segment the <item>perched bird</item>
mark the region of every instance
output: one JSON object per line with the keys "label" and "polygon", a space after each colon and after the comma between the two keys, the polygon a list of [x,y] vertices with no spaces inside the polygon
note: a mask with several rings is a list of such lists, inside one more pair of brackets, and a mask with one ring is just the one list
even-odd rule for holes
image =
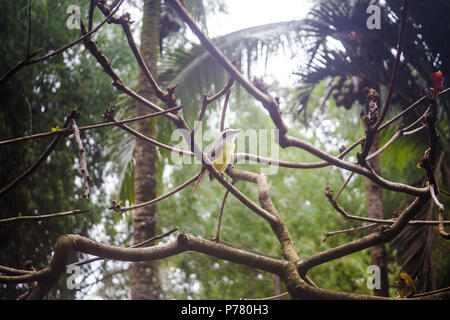
{"label": "perched bird", "polygon": [[[227,128],[221,134],[218,141],[211,149],[207,155],[208,158],[212,163],[215,169],[222,173],[224,172],[233,159],[235,146],[234,142],[236,138],[237,134],[240,130],[238,130]],[[192,195],[194,194],[203,178],[207,174],[207,170],[204,166],[196,182],[192,191]],[[210,180],[213,181],[213,177],[210,173]]]}
{"label": "perched bird", "polygon": [[405,273],[400,273],[399,279],[396,282],[396,286],[398,290],[396,294],[400,297],[409,297],[413,295],[416,291],[415,282],[408,274],[404,272]]}

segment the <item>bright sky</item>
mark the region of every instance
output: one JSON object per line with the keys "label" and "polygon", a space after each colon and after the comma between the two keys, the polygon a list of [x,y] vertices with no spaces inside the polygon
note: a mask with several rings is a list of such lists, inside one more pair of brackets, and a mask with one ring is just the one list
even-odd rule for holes
{"label": "bright sky", "polygon": [[[208,19],[208,29],[210,37],[214,37],[223,35],[246,28],[270,23],[293,20],[299,20],[305,17],[312,5],[310,0],[226,0],[227,14],[219,14]],[[266,73],[272,75],[283,85],[292,84],[296,80],[291,77],[292,72],[297,70],[300,59],[291,60],[289,56],[281,54],[271,57]],[[258,76],[263,76],[263,74],[258,74]]]}
{"label": "bright sky", "polygon": [[228,14],[224,14],[218,15],[208,21],[208,25],[211,36],[217,36],[233,32],[241,29],[263,24],[292,20],[298,20],[305,17],[311,6],[311,0],[306,0],[225,0],[227,6]]}
{"label": "bright sky", "polygon": [[[227,13],[221,13],[214,16],[209,16],[207,20],[209,37],[217,37],[246,28],[270,23],[294,20],[299,20],[305,17],[312,6],[312,0],[224,0],[227,8]],[[264,73],[271,75],[283,85],[292,85],[295,81],[295,77],[291,77],[291,73],[297,69],[301,59],[297,56],[294,62],[290,57],[281,53],[271,57],[269,63],[267,70],[258,70],[258,76],[264,76]],[[142,16],[142,12],[128,6],[124,6],[124,10],[130,12],[135,21],[141,21]],[[192,39],[197,37],[188,30],[188,37]],[[135,37],[140,36],[140,30],[135,30]]]}

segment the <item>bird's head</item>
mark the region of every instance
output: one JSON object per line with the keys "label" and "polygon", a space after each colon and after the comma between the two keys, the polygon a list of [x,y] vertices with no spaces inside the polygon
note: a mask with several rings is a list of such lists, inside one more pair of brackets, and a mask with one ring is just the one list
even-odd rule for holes
{"label": "bird's head", "polygon": [[237,135],[237,134],[240,130],[228,128],[226,128],[221,134],[221,139],[223,139],[225,141],[234,141]]}

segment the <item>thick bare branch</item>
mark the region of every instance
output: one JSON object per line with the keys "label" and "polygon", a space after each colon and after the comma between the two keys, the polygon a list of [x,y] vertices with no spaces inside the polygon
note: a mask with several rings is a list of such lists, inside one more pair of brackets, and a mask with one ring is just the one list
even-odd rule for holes
{"label": "thick bare branch", "polygon": [[210,241],[194,237],[184,234],[180,234],[176,240],[161,245],[141,248],[126,248],[116,247],[99,243],[89,239],[76,235],[66,235],[59,238],[54,249],[54,254],[50,263],[45,269],[33,273],[16,276],[0,276],[0,283],[20,283],[34,281],[38,281],[38,286],[31,293],[27,299],[40,299],[44,298],[65,270],[69,258],[74,251],[94,255],[102,258],[123,261],[141,261],[161,259],[175,255],[187,251],[194,251],[215,257],[262,270],[279,275],[283,272],[285,262],[250,253]]}
{"label": "thick bare branch", "polygon": [[[137,248],[146,246],[151,243],[153,243],[168,236],[177,231],[178,231],[178,227],[175,227],[168,231],[169,232],[165,232],[162,234],[158,235],[139,243],[130,246],[130,248]],[[97,257],[93,258],[84,260],[71,264],[72,265],[76,266],[80,266],[104,259],[105,258],[100,257]]]}

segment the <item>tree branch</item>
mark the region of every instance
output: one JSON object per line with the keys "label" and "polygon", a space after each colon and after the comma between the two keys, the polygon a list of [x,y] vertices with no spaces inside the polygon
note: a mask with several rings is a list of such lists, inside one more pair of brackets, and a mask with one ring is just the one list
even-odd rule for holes
{"label": "tree branch", "polygon": [[[348,214],[343,208],[338,205],[336,199],[333,198],[333,191],[327,187],[326,193],[325,194],[333,208],[345,218],[347,219],[368,222],[373,222],[379,224],[391,225],[397,221],[397,219],[386,219],[388,220],[381,219],[362,217]],[[412,220],[408,222],[408,225],[434,225],[438,226],[440,223],[440,221],[426,220]],[[446,225],[450,225],[450,221],[442,221],[442,223]]]}
{"label": "tree branch", "polygon": [[196,181],[196,180],[200,174],[201,173],[199,173],[194,176],[179,186],[175,188],[163,195],[146,202],[141,203],[128,207],[121,207],[118,201],[113,201],[112,207],[109,208],[113,210],[122,213],[128,211],[134,210],[143,207],[153,205],[167,198],[180,191],[189,185]]}
{"label": "tree branch", "polygon": [[[174,113],[178,111],[184,107],[181,105],[179,106],[152,113],[128,119],[121,120],[117,120],[114,122],[110,122],[91,125],[79,127],[79,131],[90,130],[114,126],[118,124],[123,124],[130,123],[154,117],[162,115],[168,113]],[[73,132],[73,128],[68,128],[64,129],[61,129],[57,131],[46,132],[37,134],[20,137],[8,140],[0,141],[0,146],[18,142],[31,140],[33,139],[64,134],[69,134]]]}
{"label": "tree branch", "polygon": [[0,276],[0,283],[20,283],[34,281],[38,281],[38,285],[31,293],[27,299],[40,299],[44,298],[60,277],[65,270],[69,258],[73,251],[95,255],[102,258],[123,261],[140,261],[155,260],[164,258],[188,251],[193,251],[203,253],[207,255],[244,265],[264,271],[279,275],[283,272],[285,262],[250,253],[210,241],[194,237],[184,234],[180,234],[176,240],[156,246],[140,248],[126,248],[116,247],[99,243],[89,239],[76,235],[67,235],[60,237],[56,243],[53,256],[49,264],[45,269],[29,274],[17,276]]}
{"label": "tree branch", "polygon": [[432,199],[438,208],[439,222],[439,233],[441,237],[447,240],[450,240],[450,233],[445,232],[444,225],[443,217],[444,205],[440,203],[436,195],[435,190],[435,186],[431,185],[430,184],[429,188],[431,196]]}
{"label": "tree branch", "polygon": [[80,135],[80,131],[76,123],[75,119],[71,119],[71,123],[70,126],[73,130],[75,143],[78,149],[79,161],[79,168],[81,173],[83,177],[83,180],[84,192],[82,197],[86,199],[87,201],[90,197],[89,190],[89,183],[91,180],[91,178],[88,172],[87,163],[85,155],[85,149],[84,149]]}
{"label": "tree branch", "polygon": [[[179,229],[180,228],[176,227],[169,230],[169,231],[162,234],[158,235],[139,243],[133,245],[129,247],[131,248],[136,248],[143,247],[149,244],[157,241],[166,237],[179,230]],[[84,260],[71,264],[72,265],[76,266],[80,266],[104,259],[105,258],[100,257],[97,257],[93,258]]]}
{"label": "tree branch", "polygon": [[401,17],[399,34],[397,42],[397,49],[396,56],[394,64],[393,72],[392,72],[386,100],[380,116],[374,126],[374,128],[378,128],[383,121],[387,113],[393,92],[394,86],[398,72],[400,63],[401,53],[402,55],[404,35],[407,18],[407,13],[409,4],[409,0],[405,0],[403,6],[401,10]]}
{"label": "tree branch", "polygon": [[399,217],[392,225],[383,227],[376,232],[357,240],[352,241],[343,245],[313,255],[298,263],[298,268],[300,274],[306,274],[307,271],[313,267],[327,262],[376,245],[390,241],[394,237],[396,236],[421,209],[429,199],[429,195],[428,197],[418,197],[401,213]]}
{"label": "tree branch", "polygon": [[[1,196],[12,190],[16,186],[21,183],[24,179],[33,173],[47,158],[50,154],[56,147],[60,141],[65,135],[61,134],[54,138],[53,140],[47,148],[41,155],[29,168],[0,191],[0,196]],[[64,124],[62,128],[67,128],[70,123],[70,121],[78,115],[78,111],[73,111],[66,119]]]}
{"label": "tree branch", "polygon": [[[0,79],[0,85],[5,82],[9,80],[10,77],[25,66],[35,64],[48,59],[68,49],[78,43],[85,40],[85,39],[100,29],[113,15],[117,11],[124,0],[121,0],[117,7],[112,11],[110,15],[101,22],[97,27],[90,31],[85,33],[83,36],[68,44],[39,58],[33,59],[32,58],[41,52],[41,48],[32,53],[27,56],[23,61],[20,61],[3,76]],[[80,21],[81,23],[81,16]]]}
{"label": "tree branch", "polygon": [[34,221],[40,221],[45,220],[67,216],[81,214],[91,212],[88,210],[72,210],[72,211],[50,214],[46,215],[32,216],[20,216],[9,218],[2,219],[0,220],[0,224],[3,223],[17,222]]}
{"label": "tree branch", "polygon": [[182,4],[177,0],[168,0],[169,5],[171,6],[186,23],[192,31],[198,38],[202,44],[211,54],[224,68],[234,79],[237,82],[241,85],[253,96],[259,101],[266,105],[270,105],[275,103],[273,99],[259,90],[244,77],[239,71],[207,37],[201,30],[194,20],[190,16]]}

